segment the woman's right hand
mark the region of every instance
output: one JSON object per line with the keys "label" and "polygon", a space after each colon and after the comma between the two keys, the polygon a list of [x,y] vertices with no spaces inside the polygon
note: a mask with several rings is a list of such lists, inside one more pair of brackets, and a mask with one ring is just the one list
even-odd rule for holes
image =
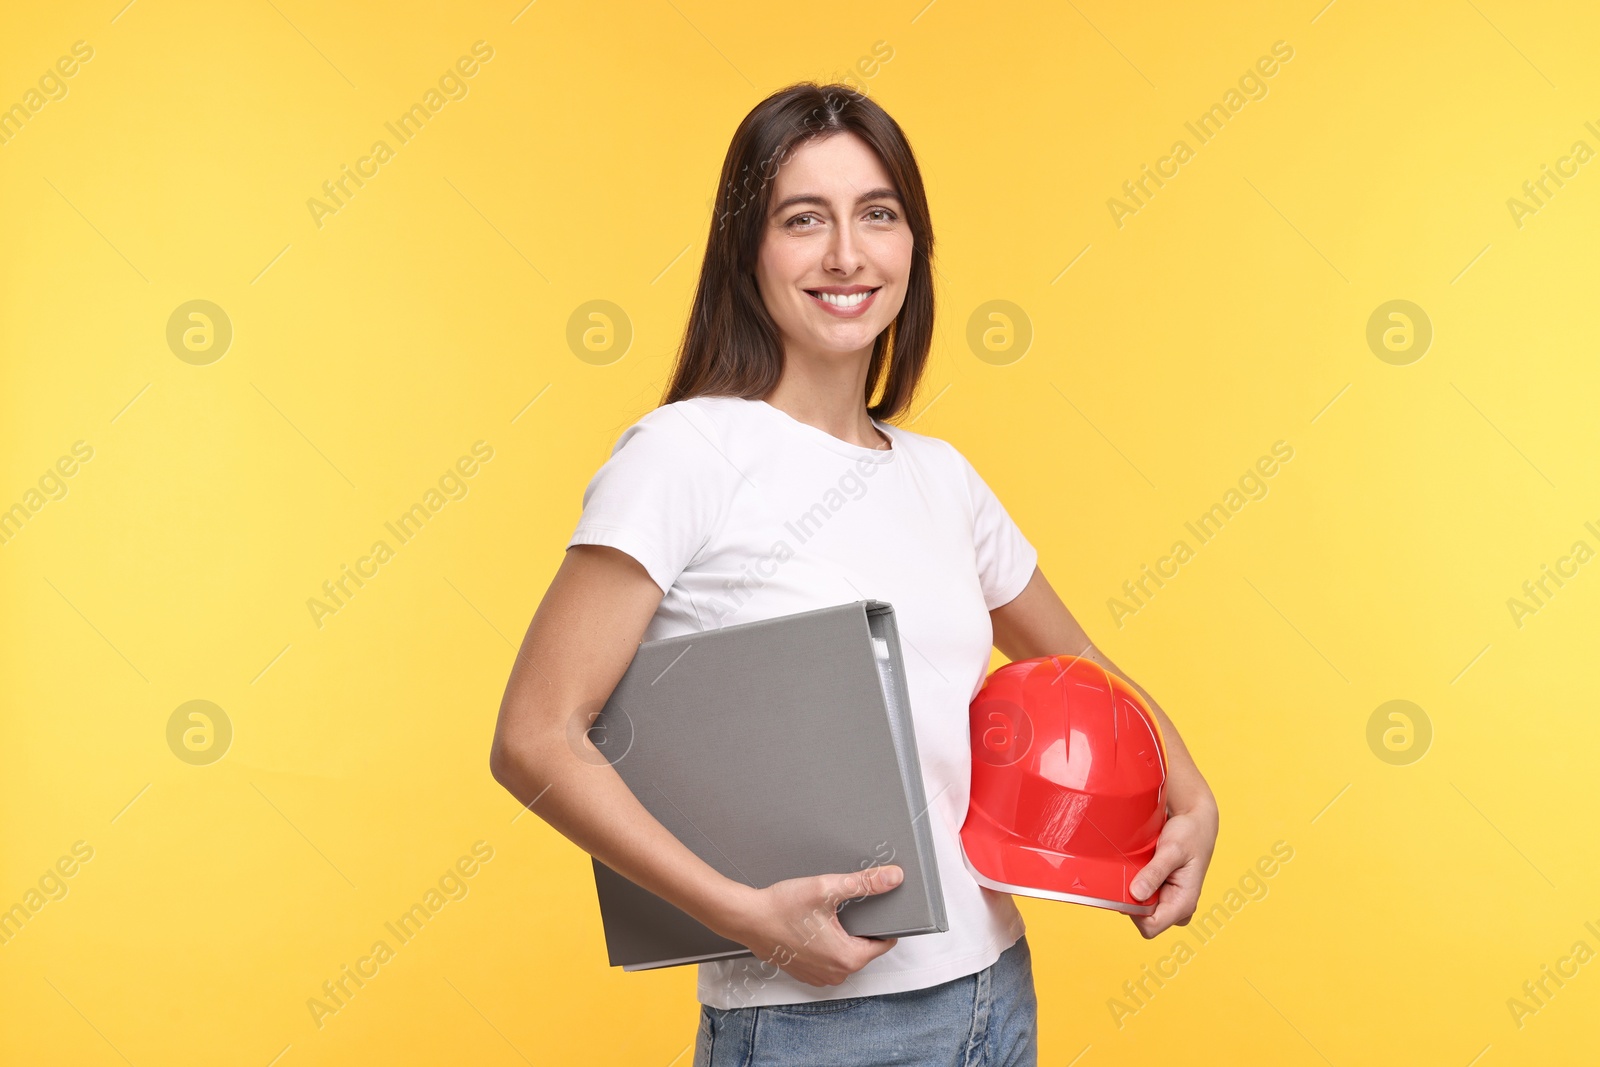
{"label": "woman's right hand", "polygon": [[887,892],[901,883],[904,874],[898,865],[885,865],[846,874],[826,874],[782,880],[760,890],[742,886],[744,894],[734,913],[719,932],[748,947],[759,961],[774,964],[799,981],[815,986],[835,986],[897,944],[898,938],[878,939],[854,936],[844,930],[836,914],[840,902]]}

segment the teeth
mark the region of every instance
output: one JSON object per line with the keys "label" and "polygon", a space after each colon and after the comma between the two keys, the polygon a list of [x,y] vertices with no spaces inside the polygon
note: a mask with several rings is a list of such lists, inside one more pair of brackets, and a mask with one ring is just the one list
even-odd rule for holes
{"label": "teeth", "polygon": [[873,289],[852,295],[843,296],[827,293],[812,293],[818,298],[835,306],[846,308],[857,306],[873,294],[877,290]]}

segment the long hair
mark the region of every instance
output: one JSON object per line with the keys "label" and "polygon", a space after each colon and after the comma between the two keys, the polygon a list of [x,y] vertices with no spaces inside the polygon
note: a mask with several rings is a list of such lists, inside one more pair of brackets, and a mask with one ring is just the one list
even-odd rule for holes
{"label": "long hair", "polygon": [[755,271],[778,169],[798,144],[848,131],[860,136],[877,153],[901,198],[914,249],[904,303],[896,318],[874,341],[863,398],[871,417],[887,422],[907,409],[924,370],[931,345],[934,314],[932,275],[933,231],[920,171],[904,132],[883,108],[849,85],[801,82],[772,94],[748,113],[733,136],[722,167],[711,226],[695,296],[663,404],[702,395],[763,399],[777,386],[784,365],[780,331],[762,302]]}

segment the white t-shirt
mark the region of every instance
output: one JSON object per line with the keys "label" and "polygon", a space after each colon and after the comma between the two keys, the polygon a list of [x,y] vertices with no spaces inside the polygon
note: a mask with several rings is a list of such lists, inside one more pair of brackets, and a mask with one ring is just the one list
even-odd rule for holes
{"label": "white t-shirt", "polygon": [[698,397],[657,407],[626,429],[584,492],[582,516],[568,544],[612,545],[639,561],[665,594],[642,640],[674,636],[866,599],[886,600],[895,610],[949,930],[906,937],[837,986],[811,986],[754,957],[698,964],[698,1000],[718,1009],[815,1001],[920,989],[976,972],[992,964],[1025,930],[1012,896],[977,885],[963,863],[958,836],[968,809],[971,764],[969,706],[987,676],[993,640],[989,611],[1013,600],[1027,584],[1038,560],[1036,551],[971,464],[948,442],[874,420],[893,448],[875,449],[849,443],[761,401],[733,397]]}

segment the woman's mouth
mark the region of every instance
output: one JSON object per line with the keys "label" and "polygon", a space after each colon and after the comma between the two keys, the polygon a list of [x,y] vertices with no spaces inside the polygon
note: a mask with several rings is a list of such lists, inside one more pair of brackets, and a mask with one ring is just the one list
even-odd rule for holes
{"label": "woman's mouth", "polygon": [[809,290],[806,291],[812,300],[836,317],[846,318],[859,317],[871,306],[880,287],[849,295],[840,295]]}

